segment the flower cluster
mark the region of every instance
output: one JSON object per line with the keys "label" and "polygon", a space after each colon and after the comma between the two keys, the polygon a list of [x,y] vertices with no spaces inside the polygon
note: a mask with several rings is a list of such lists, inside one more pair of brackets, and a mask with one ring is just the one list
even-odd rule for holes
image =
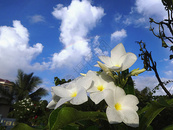
{"label": "flower cluster", "polygon": [[42,115],[46,110],[45,108],[47,104],[47,101],[43,101],[35,102],[37,101],[32,101],[31,98],[26,98],[22,100],[18,100],[20,101],[14,103],[13,106],[14,110],[9,113],[9,117],[15,118],[18,122],[23,122],[31,125],[32,123],[32,125],[36,123],[38,121],[38,117],[42,117]]}
{"label": "flower cluster", "polygon": [[[104,56],[100,56],[99,59],[104,63],[102,63],[98,61],[98,65],[94,65],[101,68],[104,72],[99,73],[89,70],[88,72],[68,83],[66,83],[60,86],[52,87],[52,100],[48,105],[47,107],[51,109],[55,109],[63,104],[67,102],[69,102],[74,105],[78,105],[88,101],[88,97],[96,104],[100,103],[103,100],[105,100],[107,104],[106,114],[109,122],[110,124],[114,124],[124,122],[126,125],[134,127],[138,127],[139,123],[139,118],[137,112],[136,112],[138,109],[137,105],[139,101],[138,100],[136,96],[130,94],[126,95],[125,91],[120,87],[116,85],[115,77],[112,73],[118,73],[127,69],[132,66],[135,62],[137,58],[135,54],[131,53],[126,53],[125,49],[122,43],[121,43],[111,50],[111,57]],[[133,71],[132,75],[134,74],[136,75],[142,72],[138,70],[139,71]]]}

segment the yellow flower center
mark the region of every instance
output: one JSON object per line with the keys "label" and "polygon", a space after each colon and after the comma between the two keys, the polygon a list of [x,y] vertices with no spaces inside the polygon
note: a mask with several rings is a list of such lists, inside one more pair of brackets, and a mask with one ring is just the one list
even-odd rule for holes
{"label": "yellow flower center", "polygon": [[121,104],[117,103],[115,105],[115,109],[118,110],[122,110]]}
{"label": "yellow flower center", "polygon": [[103,91],[104,89],[103,85],[99,85],[98,87],[97,85],[97,89],[100,91]]}
{"label": "yellow flower center", "polygon": [[71,95],[71,97],[76,97],[77,96],[77,92],[75,90]]}
{"label": "yellow flower center", "polygon": [[118,67],[122,67],[120,65],[116,64],[115,66]]}

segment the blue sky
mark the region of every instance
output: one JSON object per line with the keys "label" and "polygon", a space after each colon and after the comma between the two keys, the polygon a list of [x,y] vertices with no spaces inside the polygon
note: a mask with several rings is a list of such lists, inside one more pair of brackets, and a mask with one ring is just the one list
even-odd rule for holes
{"label": "blue sky", "polygon": [[[76,0],[28,0],[0,0],[0,62],[0,78],[2,78],[14,81],[16,77],[18,69],[22,69],[24,72],[29,73],[34,72],[35,75],[41,77],[43,81],[42,86],[50,91],[52,86],[54,85],[53,81],[55,76],[62,78],[74,78],[78,76],[80,72],[86,73],[89,70],[96,71],[100,69],[93,66],[98,59],[97,56],[102,55],[110,55],[111,49],[121,42],[124,44],[127,52],[132,52],[138,55],[140,53],[139,46],[136,42],[142,40],[147,44],[148,51],[152,51],[153,59],[158,62],[158,70],[163,80],[165,80],[173,78],[173,61],[168,60],[170,51],[161,47],[161,41],[153,35],[151,31],[149,31],[149,17],[151,17],[158,21],[166,18],[166,12],[160,0],[120,0],[122,1],[112,0],[107,1],[103,0],[82,0],[84,1]],[[157,85],[157,81],[154,76],[154,72],[146,72],[134,78],[137,88],[140,90],[146,86],[152,88]],[[143,65],[139,57],[135,64],[129,69],[131,70],[137,68],[143,69]],[[156,93],[161,94],[165,93],[161,89]],[[44,99],[51,100],[51,94]],[[170,89],[173,85],[166,86]]]}

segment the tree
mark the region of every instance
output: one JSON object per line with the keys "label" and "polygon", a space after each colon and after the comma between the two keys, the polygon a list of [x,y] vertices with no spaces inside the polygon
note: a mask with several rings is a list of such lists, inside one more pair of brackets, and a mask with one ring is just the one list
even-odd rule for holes
{"label": "tree", "polygon": [[14,92],[15,90],[14,97],[15,101],[18,101],[23,99],[26,98],[30,97],[31,99],[31,100],[35,101],[39,101],[40,100],[42,96],[46,96],[48,94],[47,89],[46,91],[43,87],[42,89],[41,87],[36,90],[35,90],[38,86],[38,85],[42,83],[42,81],[39,77],[35,76],[32,75],[35,73],[25,74],[22,70],[18,70],[17,80],[15,82],[13,88],[14,86]]}
{"label": "tree", "polygon": [[42,97],[47,95],[48,93],[46,89],[39,87],[41,88],[36,89],[42,82],[42,81],[39,77],[35,76],[34,75],[33,77],[34,73],[26,74],[21,70],[19,68],[17,76],[17,80],[15,81],[13,87],[12,85],[12,90],[11,92],[7,92],[3,87],[0,87],[0,94],[3,95],[0,100],[4,100],[5,101],[9,104],[13,104],[13,102],[17,102],[26,98],[31,98],[32,101],[39,101],[41,98]]}
{"label": "tree", "polygon": [[[165,7],[166,12],[167,10],[168,17],[165,19],[159,22],[157,22],[152,18],[150,18],[150,24],[151,24],[155,23],[153,24],[158,25],[158,30],[159,30],[158,34],[155,33],[154,28],[155,27],[150,26],[150,31],[152,31],[154,35],[160,39],[161,39],[162,43],[162,47],[166,48],[170,48],[170,50],[173,54],[173,36],[172,38],[173,34],[173,1],[171,0],[162,0],[162,3]],[[171,59],[173,59],[173,55],[171,53],[170,58]],[[167,35],[167,32],[171,33],[170,34],[170,36]]]}
{"label": "tree", "polygon": [[[162,82],[158,72],[157,69],[157,64],[153,59],[150,51],[149,53],[148,50],[146,48],[146,44],[142,41],[138,42],[137,42],[140,46],[140,48],[141,54],[139,54],[139,58],[140,56],[142,61],[143,59],[144,68],[148,71],[149,71],[153,70],[157,79],[159,83],[159,84],[168,96],[171,98],[173,97],[172,95],[167,89],[164,84],[164,82]],[[168,82],[169,84],[169,81]]]}

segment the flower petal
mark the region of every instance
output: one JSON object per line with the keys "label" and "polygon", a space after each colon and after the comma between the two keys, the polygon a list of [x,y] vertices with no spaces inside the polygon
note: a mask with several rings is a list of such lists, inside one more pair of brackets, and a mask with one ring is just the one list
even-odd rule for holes
{"label": "flower petal", "polygon": [[70,102],[71,104],[78,105],[83,103],[87,101],[88,99],[86,91],[84,88],[81,88],[81,90],[77,92],[77,96],[73,98]]}
{"label": "flower petal", "polygon": [[68,98],[64,97],[66,98],[61,98],[56,105],[54,109],[58,108],[58,107],[67,102],[71,100],[73,98],[71,97],[66,97]]}
{"label": "flower petal", "polygon": [[122,70],[120,71],[123,71],[129,68],[134,64],[137,59],[136,55],[130,52],[120,58],[119,63],[120,65],[122,62]]}
{"label": "flower petal", "polygon": [[113,65],[119,64],[118,63],[121,56],[126,54],[125,48],[124,47],[122,43],[119,43],[118,45],[114,47],[111,51],[111,60]]}
{"label": "flower petal", "polygon": [[97,67],[101,67],[97,64],[93,66]]}
{"label": "flower petal", "polygon": [[48,105],[46,107],[50,109],[54,109],[57,103],[58,102],[56,102],[52,100],[53,101],[50,101]]}
{"label": "flower petal", "polygon": [[110,124],[122,123],[120,122],[122,122],[121,113],[117,111],[113,108],[107,107],[106,112],[107,117]]}
{"label": "flower petal", "polygon": [[99,91],[100,92],[91,93],[90,96],[91,100],[96,104],[97,104],[104,99],[104,93]]}
{"label": "flower petal", "polygon": [[96,76],[96,72],[90,71],[89,70],[85,77],[83,77],[83,76],[79,78],[76,82],[76,85],[80,87],[84,87],[86,90],[90,88],[91,86],[91,84],[94,76],[95,77]]}
{"label": "flower petal", "polygon": [[112,73],[108,67],[104,64],[100,63],[102,62],[97,61],[97,62],[102,70],[108,75],[112,77],[114,80],[114,77]]}
{"label": "flower petal", "polygon": [[121,71],[121,67],[122,69],[121,65],[120,67],[116,66],[113,66],[109,68],[110,70],[115,71]]}
{"label": "flower petal", "polygon": [[125,124],[132,127],[138,127],[139,125],[139,117],[137,113],[135,113],[137,112],[131,109],[123,109],[124,110],[121,110],[122,115],[123,113],[123,119],[122,119]]}
{"label": "flower petal", "polygon": [[122,106],[125,107],[129,107],[135,111],[139,110],[138,109],[137,105],[139,102],[136,96],[132,95],[126,95],[121,102]]}
{"label": "flower petal", "polygon": [[113,66],[112,61],[111,63],[111,58],[106,56],[101,56],[97,57],[103,62],[106,64],[105,65],[110,67]]}
{"label": "flower petal", "polygon": [[96,89],[98,88],[94,86],[94,82],[93,81],[91,87],[86,91],[90,93],[94,92],[98,92],[100,90]]}
{"label": "flower petal", "polygon": [[119,101],[126,96],[125,92],[122,88],[118,87],[115,87],[114,91],[114,95],[115,103]]}
{"label": "flower petal", "polygon": [[104,92],[105,96],[105,100],[109,107],[114,108],[115,103],[114,100],[114,92],[113,91],[108,89],[109,90],[105,90]]}
{"label": "flower petal", "polygon": [[66,88],[59,86],[55,87],[52,87],[52,89],[54,93],[55,94],[60,97],[70,97],[70,93],[69,90],[66,89]]}
{"label": "flower petal", "polygon": [[107,72],[102,72],[99,76],[102,80],[102,81],[106,82],[104,81],[108,82],[112,82],[113,80],[110,76],[105,73]]}

